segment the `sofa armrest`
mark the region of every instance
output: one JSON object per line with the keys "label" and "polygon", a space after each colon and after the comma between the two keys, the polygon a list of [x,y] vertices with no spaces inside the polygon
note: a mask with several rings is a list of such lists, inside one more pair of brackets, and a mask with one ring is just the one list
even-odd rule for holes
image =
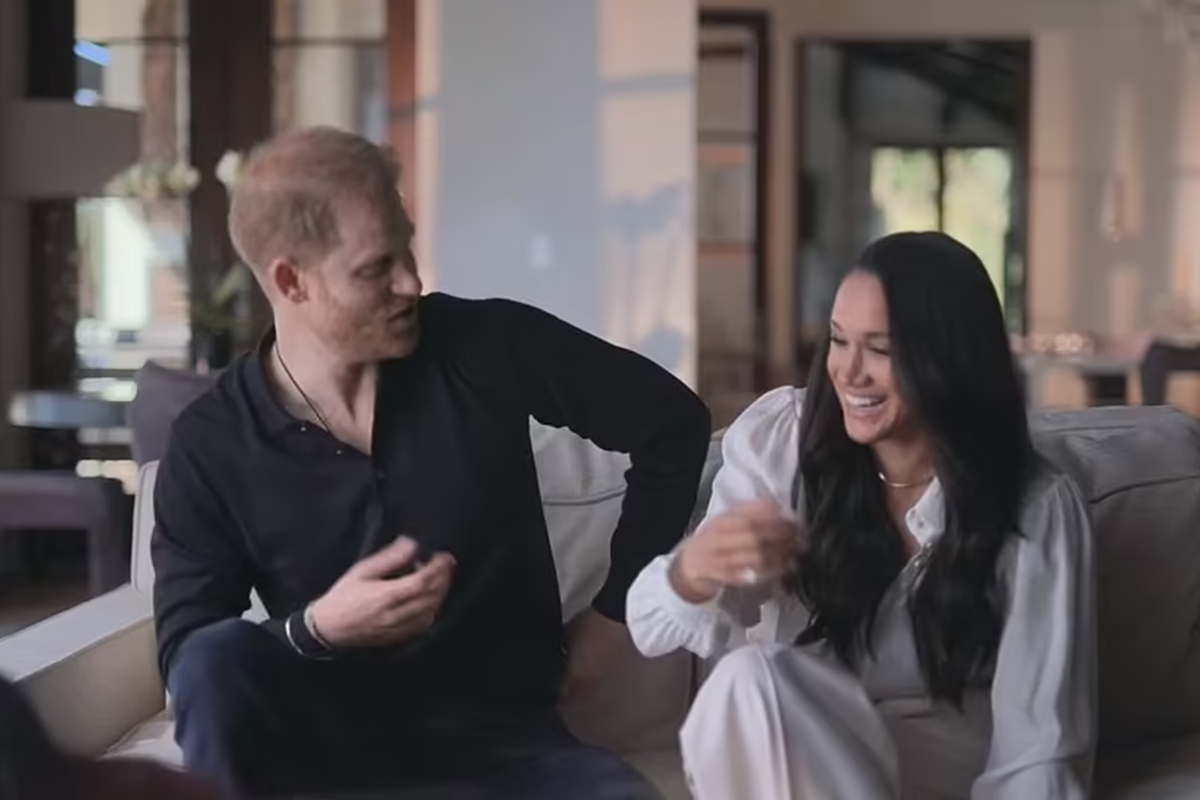
{"label": "sofa armrest", "polygon": [[128,584],[58,614],[0,641],[0,673],[17,683],[38,711],[53,738],[69,751],[90,756],[100,755],[138,724],[162,710],[165,697],[157,667],[152,602]]}

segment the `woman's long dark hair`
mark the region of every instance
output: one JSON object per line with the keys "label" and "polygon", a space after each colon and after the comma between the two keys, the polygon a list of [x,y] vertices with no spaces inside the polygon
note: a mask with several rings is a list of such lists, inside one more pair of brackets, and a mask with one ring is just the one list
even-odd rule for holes
{"label": "woman's long dark hair", "polygon": [[[856,270],[878,277],[887,301],[893,376],[911,414],[931,439],[935,470],[945,494],[945,531],[932,550],[909,606],[919,663],[930,694],[960,706],[965,691],[993,661],[1001,635],[1004,597],[995,565],[1007,538],[1017,534],[1018,509],[1033,460],[1024,399],[998,298],[985,267],[970,249],[940,233],[904,233],[878,239],[861,254]],[[889,515],[884,490],[871,449],[850,440],[826,364],[831,342],[826,334],[811,372],[801,423],[800,465],[809,544],[796,579],[796,589],[813,613],[800,643],[825,640],[843,662],[852,666],[870,650],[870,636],[880,602],[907,562],[904,544]]]}

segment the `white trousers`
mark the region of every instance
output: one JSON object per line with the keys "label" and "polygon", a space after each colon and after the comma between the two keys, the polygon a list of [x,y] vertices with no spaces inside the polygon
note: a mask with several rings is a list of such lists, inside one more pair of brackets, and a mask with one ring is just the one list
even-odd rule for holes
{"label": "white trousers", "polygon": [[700,690],[680,734],[684,765],[696,800],[958,800],[969,797],[971,783],[983,766],[990,729],[988,710],[969,700],[966,714],[937,709],[924,700],[873,703],[856,677],[838,664],[807,651],[784,645],[751,645],[737,649],[722,658]]}

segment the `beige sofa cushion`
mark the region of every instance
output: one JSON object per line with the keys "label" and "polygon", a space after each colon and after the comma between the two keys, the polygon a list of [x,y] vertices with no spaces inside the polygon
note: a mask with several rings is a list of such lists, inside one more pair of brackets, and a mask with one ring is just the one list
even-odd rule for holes
{"label": "beige sofa cushion", "polygon": [[1037,414],[1032,421],[1038,449],[1074,477],[1092,509],[1097,546],[1101,737],[1106,742],[1137,741],[1200,733],[1200,422],[1173,409],[1132,407]]}

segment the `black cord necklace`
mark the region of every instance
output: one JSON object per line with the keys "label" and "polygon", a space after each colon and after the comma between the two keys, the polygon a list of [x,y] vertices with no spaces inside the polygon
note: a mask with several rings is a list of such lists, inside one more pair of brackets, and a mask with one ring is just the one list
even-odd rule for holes
{"label": "black cord necklace", "polygon": [[316,417],[320,424],[328,434],[333,435],[331,427],[327,420],[318,407],[311,399],[303,389],[292,373],[285,361],[279,348],[277,340],[273,348],[276,357],[290,382]]}

